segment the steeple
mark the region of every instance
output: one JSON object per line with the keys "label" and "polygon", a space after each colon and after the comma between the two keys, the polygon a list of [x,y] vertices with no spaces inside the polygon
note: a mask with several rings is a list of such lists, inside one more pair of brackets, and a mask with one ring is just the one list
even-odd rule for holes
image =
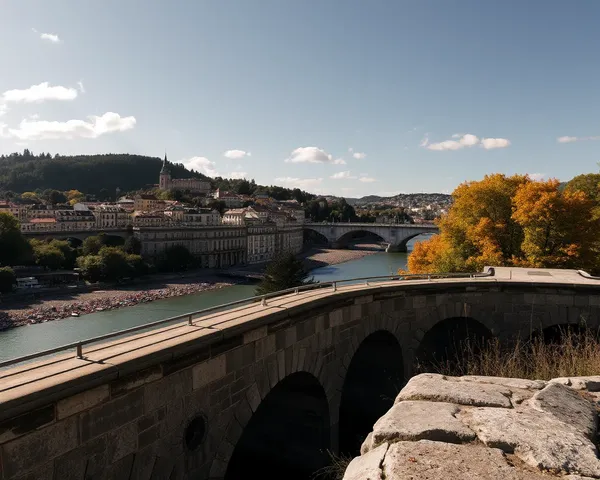
{"label": "steeple", "polygon": [[169,170],[167,156],[166,152],[165,151],[165,156],[162,165],[161,172],[160,172],[161,174],[165,173],[169,173]]}

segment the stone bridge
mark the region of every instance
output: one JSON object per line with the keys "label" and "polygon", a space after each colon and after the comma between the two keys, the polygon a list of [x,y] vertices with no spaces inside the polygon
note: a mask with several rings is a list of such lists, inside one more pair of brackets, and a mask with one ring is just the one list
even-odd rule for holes
{"label": "stone bridge", "polygon": [[414,364],[443,359],[461,339],[478,340],[495,337],[506,343],[535,333],[550,334],[566,324],[596,329],[600,324],[600,280],[576,271],[495,268],[478,277],[402,280],[327,286],[278,296],[229,309],[172,321],[132,335],[84,345],[78,355],[74,349],[0,370],[0,480],[89,479],[301,479],[328,463],[327,451],[355,454],[376,420],[390,408],[399,390],[414,373]]}
{"label": "stone bridge", "polygon": [[23,232],[23,235],[27,238],[41,239],[46,238],[66,239],[70,238],[82,241],[88,237],[98,235],[103,233],[109,236],[117,236],[125,239],[129,234],[126,228],[122,228],[118,229],[95,229],[71,231],[57,231],[37,232],[33,231]]}
{"label": "stone bridge", "polygon": [[407,252],[407,242],[419,235],[438,232],[437,226],[433,225],[397,224],[353,223],[305,223],[304,230],[313,231],[320,235],[328,244],[334,248],[343,248],[347,246],[357,234],[366,233],[372,234],[380,238],[382,242],[388,244],[386,251],[395,252]]}

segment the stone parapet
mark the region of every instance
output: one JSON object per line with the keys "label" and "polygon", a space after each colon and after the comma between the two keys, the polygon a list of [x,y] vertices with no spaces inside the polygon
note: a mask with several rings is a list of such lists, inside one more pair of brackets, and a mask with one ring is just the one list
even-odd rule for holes
{"label": "stone parapet", "polygon": [[574,480],[600,479],[600,461],[597,448],[598,412],[600,408],[600,376],[555,379],[548,382],[494,377],[451,377],[433,374],[423,374],[413,377],[398,395],[392,408],[377,421],[362,446],[360,456],[352,460],[345,473],[343,480],[439,480],[453,478],[464,480],[542,480],[554,477]]}

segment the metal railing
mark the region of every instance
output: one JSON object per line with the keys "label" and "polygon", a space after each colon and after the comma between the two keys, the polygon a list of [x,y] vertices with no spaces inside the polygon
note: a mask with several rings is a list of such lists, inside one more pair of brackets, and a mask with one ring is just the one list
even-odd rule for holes
{"label": "metal railing", "polygon": [[290,294],[298,295],[302,292],[328,288],[332,288],[333,293],[337,291],[339,285],[351,285],[363,282],[367,286],[376,282],[412,280],[427,280],[461,278],[473,279],[494,276],[495,272],[493,267],[489,267],[485,272],[477,273],[443,273],[421,274],[403,274],[382,276],[364,277],[334,281],[312,283],[263,295],[251,297],[199,310],[126,329],[94,337],[4,361],[0,362],[0,369],[9,366],[73,349],[77,358],[83,358],[83,347],[87,345],[160,326],[165,326],[170,323],[186,321],[188,325],[194,325],[194,321],[203,316],[246,304],[254,304],[259,302],[263,306],[268,306],[267,300]]}

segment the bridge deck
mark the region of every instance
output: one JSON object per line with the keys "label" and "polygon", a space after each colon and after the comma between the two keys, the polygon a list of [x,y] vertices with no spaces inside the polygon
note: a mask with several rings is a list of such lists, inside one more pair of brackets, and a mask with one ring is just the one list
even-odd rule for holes
{"label": "bridge deck", "polygon": [[555,270],[495,268],[495,276],[471,278],[450,278],[426,280],[402,280],[352,284],[334,289],[330,287],[310,290],[296,294],[292,293],[269,299],[266,306],[259,302],[206,315],[193,319],[192,323],[180,322],[100,344],[88,345],[84,350],[83,358],[78,358],[73,350],[32,363],[22,364],[0,372],[0,420],[49,402],[110,381],[139,370],[192,353],[202,351],[207,358],[235,347],[242,335],[243,341],[239,345],[252,341],[252,335],[258,329],[277,322],[284,321],[293,314],[303,313],[336,300],[342,300],[387,291],[392,292],[400,289],[413,290],[430,290],[434,285],[436,289],[458,284],[477,285],[488,284],[525,284],[542,286],[546,284],[565,286],[591,286],[600,287],[600,279],[572,270]]}

